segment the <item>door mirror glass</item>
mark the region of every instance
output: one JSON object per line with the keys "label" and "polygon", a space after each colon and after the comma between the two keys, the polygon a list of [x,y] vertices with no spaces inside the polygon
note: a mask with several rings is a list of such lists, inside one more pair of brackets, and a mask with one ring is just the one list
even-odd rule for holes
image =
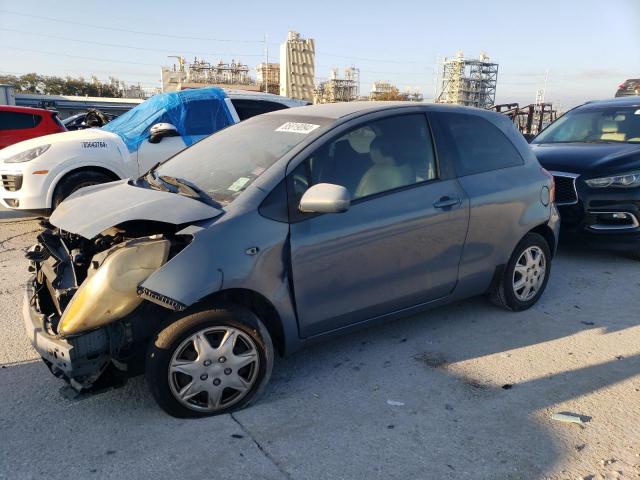
{"label": "door mirror glass", "polygon": [[305,213],[339,213],[347,211],[350,206],[350,195],[345,187],[338,185],[326,183],[321,183],[312,186],[305,192],[300,201],[299,210]]}
{"label": "door mirror glass", "polygon": [[169,123],[158,123],[153,125],[150,129],[150,133],[149,140],[150,143],[158,143],[165,137],[175,136],[179,136],[179,134],[176,127]]}

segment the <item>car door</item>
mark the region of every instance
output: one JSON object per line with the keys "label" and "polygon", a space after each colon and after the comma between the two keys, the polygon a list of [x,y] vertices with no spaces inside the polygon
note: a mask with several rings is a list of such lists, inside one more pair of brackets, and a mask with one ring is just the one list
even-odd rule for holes
{"label": "car door", "polygon": [[476,294],[475,288],[486,289],[491,282],[495,272],[495,267],[506,262],[517,242],[532,227],[527,222],[539,215],[533,206],[540,205],[542,182],[534,180],[541,177],[539,164],[535,161],[527,165],[510,137],[527,151],[528,147],[507,117],[489,114],[492,120],[485,118],[483,112],[430,111],[429,117],[437,142],[438,157],[454,165],[459,182],[470,197],[471,214],[459,276],[461,288],[470,289],[467,294]]}
{"label": "car door", "polygon": [[[426,115],[421,112],[363,120],[321,145],[288,175],[288,188],[290,196],[290,239],[292,275],[301,336],[308,337],[440,298],[451,293],[457,283],[458,268],[468,223],[468,201],[458,183],[437,163]],[[314,215],[300,213],[296,207],[306,188],[317,183],[333,183],[345,186],[352,195],[352,205],[346,213]]]}
{"label": "car door", "polygon": [[181,136],[176,136],[172,137],[163,137],[159,143],[151,143],[148,139],[143,141],[138,149],[137,156],[138,166],[140,175],[144,174],[156,164],[165,160],[185,149],[187,146]]}

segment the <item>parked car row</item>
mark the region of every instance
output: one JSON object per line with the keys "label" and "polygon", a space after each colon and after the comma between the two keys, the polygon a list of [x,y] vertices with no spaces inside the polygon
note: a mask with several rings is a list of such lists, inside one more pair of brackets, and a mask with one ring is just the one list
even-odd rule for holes
{"label": "parked car row", "polygon": [[2,179],[0,190],[0,203],[8,208],[31,211],[45,211],[55,209],[62,200],[78,189],[87,186],[142,175],[157,163],[163,161],[196,142],[218,130],[252,116],[274,110],[306,104],[301,101],[264,93],[247,93],[230,90],[226,92],[218,88],[209,88],[168,93],[157,95],[139,105],[100,128],[83,129],[35,138],[8,147],[0,152],[0,175]]}
{"label": "parked car row", "polygon": [[638,252],[638,173],[640,98],[589,103],[566,114],[528,144],[505,116],[492,112],[448,105],[395,102],[359,102],[286,108],[285,102],[260,116],[252,104],[243,122],[232,96],[213,88],[155,97],[101,128],[61,134],[63,149],[89,142],[88,151],[127,151],[130,155],[102,157],[105,164],[128,163],[134,167],[117,181],[75,189],[49,206],[57,206],[27,255],[33,275],[26,286],[23,314],[29,338],[52,372],[80,392],[144,371],[149,388],[160,406],[171,415],[186,417],[219,414],[247,406],[259,396],[270,377],[275,354],[285,355],[334,335],[478,295],[486,295],[494,304],[516,312],[535,305],[546,288],[559,239],[560,219],[576,214],[575,231],[586,236],[616,241],[632,252]]}

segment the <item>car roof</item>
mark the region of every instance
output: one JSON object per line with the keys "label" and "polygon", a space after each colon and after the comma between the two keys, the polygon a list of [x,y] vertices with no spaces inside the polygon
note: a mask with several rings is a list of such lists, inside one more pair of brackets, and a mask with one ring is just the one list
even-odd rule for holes
{"label": "car roof", "polygon": [[265,115],[273,115],[288,116],[295,115],[299,116],[323,118],[335,120],[351,116],[358,116],[367,113],[402,108],[410,108],[421,107],[426,110],[437,111],[447,111],[470,112],[489,117],[504,116],[488,110],[478,108],[449,104],[422,102],[400,101],[354,101],[350,102],[333,103],[310,105],[297,108],[293,111],[289,110],[280,110],[268,113]]}
{"label": "car roof", "polygon": [[582,105],[576,108],[581,110],[586,109],[595,109],[608,106],[615,107],[625,107],[630,106],[634,107],[639,106],[640,108],[640,96],[627,96],[623,97],[618,97],[610,99],[598,100],[589,101]]}
{"label": "car roof", "polygon": [[[357,113],[361,113],[380,110],[402,106],[410,106],[409,102],[387,102],[365,101],[356,101],[350,102],[333,103],[310,105],[296,109],[295,114],[313,117],[317,117],[331,119],[336,119],[348,116]],[[270,112],[269,115],[290,115],[293,113],[284,109],[276,112]],[[417,105],[413,102],[413,106]]]}
{"label": "car roof", "polygon": [[0,111],[16,112],[21,113],[43,114],[46,113],[56,113],[55,111],[51,110],[37,108],[8,105],[0,105]]}

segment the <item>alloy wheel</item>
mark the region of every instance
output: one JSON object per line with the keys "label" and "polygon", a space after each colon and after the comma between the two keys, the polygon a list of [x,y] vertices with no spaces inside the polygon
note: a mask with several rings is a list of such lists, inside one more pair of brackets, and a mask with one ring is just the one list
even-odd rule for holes
{"label": "alloy wheel", "polygon": [[189,409],[204,412],[215,412],[229,407],[239,402],[250,392],[258,377],[260,358],[255,342],[245,333],[237,328],[222,326],[203,329],[191,335],[181,343],[172,355],[168,372],[170,389],[176,400]]}
{"label": "alloy wheel", "polygon": [[532,299],[540,290],[544,283],[546,275],[547,264],[545,255],[541,248],[537,246],[530,246],[523,251],[516,263],[513,274],[512,284],[514,293],[517,299],[522,302],[526,302]]}

